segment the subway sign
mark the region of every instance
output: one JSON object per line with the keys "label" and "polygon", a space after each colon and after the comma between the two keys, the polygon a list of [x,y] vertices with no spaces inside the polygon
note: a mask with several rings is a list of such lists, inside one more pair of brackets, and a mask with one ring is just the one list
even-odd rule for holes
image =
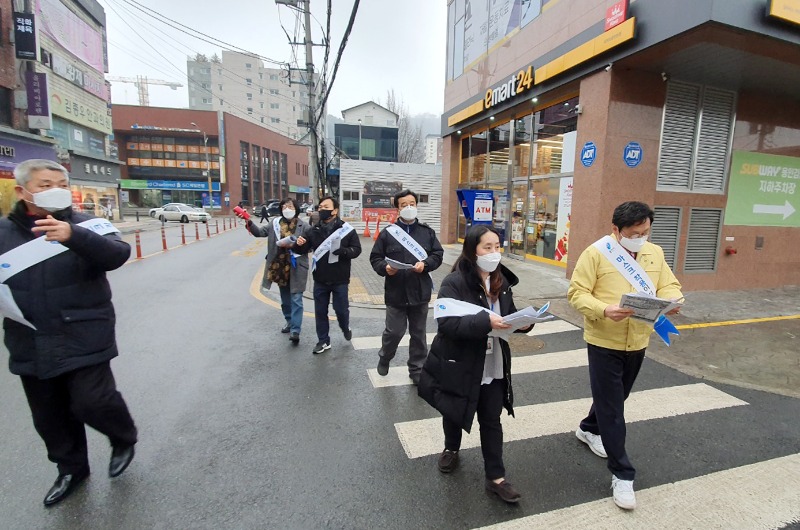
{"label": "subway sign", "polygon": [[488,89],[484,98],[484,109],[489,109],[525,92],[530,90],[534,83],[533,70],[532,64],[525,70],[521,70],[513,76],[506,82],[498,87],[493,89]]}

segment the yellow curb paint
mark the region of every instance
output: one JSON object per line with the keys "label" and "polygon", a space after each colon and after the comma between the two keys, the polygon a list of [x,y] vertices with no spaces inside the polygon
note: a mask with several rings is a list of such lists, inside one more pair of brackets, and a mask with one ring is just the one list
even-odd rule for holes
{"label": "yellow curb paint", "polygon": [[746,324],[787,320],[800,319],[800,315],[790,315],[788,316],[766,317],[759,318],[725,321],[704,323],[680,325],[675,327],[679,330],[683,330],[704,328]]}
{"label": "yellow curb paint", "polygon": [[[281,305],[265,296],[260,292],[260,287],[264,272],[265,265],[262,265],[253,279],[250,286],[250,295],[269,306],[279,309],[281,309]],[[308,317],[315,318],[315,314],[304,310],[303,315]],[[330,321],[336,320],[335,317],[329,316]]]}

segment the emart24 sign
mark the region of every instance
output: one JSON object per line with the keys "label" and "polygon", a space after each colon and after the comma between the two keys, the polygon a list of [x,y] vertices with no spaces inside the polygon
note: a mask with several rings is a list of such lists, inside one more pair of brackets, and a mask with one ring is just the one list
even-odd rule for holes
{"label": "emart24 sign", "polygon": [[800,227],[800,213],[796,211],[800,206],[800,158],[738,151],[733,151],[728,196],[724,224],[730,225]]}

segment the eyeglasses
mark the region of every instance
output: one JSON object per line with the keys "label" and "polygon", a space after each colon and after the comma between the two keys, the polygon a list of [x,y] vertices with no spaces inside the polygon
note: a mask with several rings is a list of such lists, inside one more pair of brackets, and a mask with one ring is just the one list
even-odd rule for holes
{"label": "eyeglasses", "polygon": [[649,236],[649,230],[647,233],[641,234],[636,233],[638,234],[627,235],[620,231],[620,235],[623,237],[630,239],[637,239],[645,237],[645,238]]}

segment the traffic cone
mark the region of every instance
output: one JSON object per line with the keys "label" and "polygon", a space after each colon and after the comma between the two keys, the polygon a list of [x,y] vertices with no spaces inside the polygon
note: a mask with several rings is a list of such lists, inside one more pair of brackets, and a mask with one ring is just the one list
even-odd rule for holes
{"label": "traffic cone", "polygon": [[379,230],[380,219],[378,219],[376,223],[376,227],[375,231],[374,240],[377,241],[379,234]]}
{"label": "traffic cone", "polygon": [[371,236],[371,234],[368,225],[369,221],[367,220],[365,223],[365,229],[363,235],[365,237],[370,238]]}

